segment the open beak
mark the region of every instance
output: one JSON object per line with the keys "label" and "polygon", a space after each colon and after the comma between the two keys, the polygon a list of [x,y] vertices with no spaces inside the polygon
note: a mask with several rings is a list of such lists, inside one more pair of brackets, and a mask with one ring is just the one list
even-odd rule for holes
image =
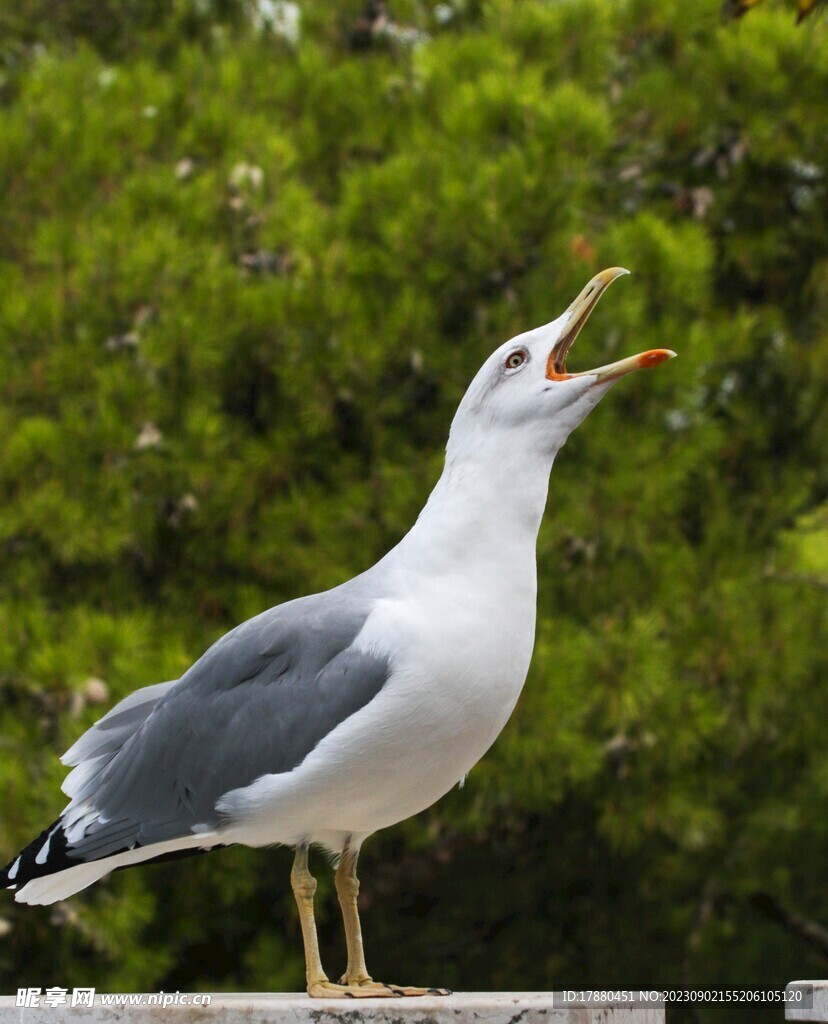
{"label": "open beak", "polygon": [[634,370],[654,367],[664,361],[675,357],[676,353],[667,349],[650,350],[595,369],[578,373],[568,373],[566,367],[566,357],[573,343],[602,295],[613,281],[630,272],[622,268],[616,267],[602,271],[593,278],[568,308],[569,319],[567,327],[555,344],[548,357],[546,377],[551,380],[564,380],[582,376],[595,376],[595,385],[612,381]]}

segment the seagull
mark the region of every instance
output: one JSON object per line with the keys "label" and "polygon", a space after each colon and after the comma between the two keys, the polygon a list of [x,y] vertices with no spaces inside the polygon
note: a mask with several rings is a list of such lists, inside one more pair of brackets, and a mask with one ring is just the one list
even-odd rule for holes
{"label": "seagull", "polygon": [[[554,458],[569,436],[620,377],[674,357],[669,349],[652,350],[579,374],[565,368],[569,349],[606,288],[627,270],[612,267],[594,277],[560,318],[502,344],[484,363],[461,400],[450,430],[443,473],[410,532],[372,568],[328,591],[285,602],[244,622],[219,639],[177,680],[152,685],[128,695],[76,741],[61,760],[73,768],[61,787],[70,800],[63,812],[0,873],[0,885],[14,890],[17,902],[43,905],[64,899],[120,868],[235,844],[258,847],[281,844],[296,848],[291,877],[303,935],[308,993],[314,997],[416,996],[448,990],[375,983],[366,967],[358,908],[357,856],[367,836],[422,811],[460,783],[504,728],[525,683],[534,645],[536,610],[536,544]],[[347,946],[347,967],[338,984],[329,980],[321,964],[313,907],[316,884],[307,860],[311,844],[332,854]]]}

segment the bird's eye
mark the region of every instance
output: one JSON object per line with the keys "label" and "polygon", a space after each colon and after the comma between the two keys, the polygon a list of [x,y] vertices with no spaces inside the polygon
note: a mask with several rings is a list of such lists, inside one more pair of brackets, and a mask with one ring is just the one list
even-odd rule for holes
{"label": "bird's eye", "polygon": [[521,350],[517,350],[508,355],[505,361],[505,367],[511,370],[516,369],[525,363],[527,357],[525,352]]}

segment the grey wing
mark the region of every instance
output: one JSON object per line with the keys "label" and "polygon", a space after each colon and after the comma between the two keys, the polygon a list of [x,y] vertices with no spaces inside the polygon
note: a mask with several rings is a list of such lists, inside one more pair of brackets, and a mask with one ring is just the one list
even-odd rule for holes
{"label": "grey wing", "polygon": [[[91,759],[113,753],[118,750],[148,716],[159,701],[177,681],[171,681],[145,687],[128,695],[106,714],[93,726],[62,756],[61,761],[67,765],[78,765]],[[72,772],[64,785],[64,792],[73,796]]]}
{"label": "grey wing", "polygon": [[65,832],[70,856],[86,859],[102,857],[122,849],[159,842],[220,825],[216,804],[226,792],[248,785],[263,775],[287,772],[299,765],[327,734],[374,698],[390,675],[387,660],[351,646],[370,612],[371,602],[339,590],[288,603],[249,620],[222,638],[177,682],[147,688],[127,698],[78,741],[63,758],[70,763],[82,758],[65,787],[74,800],[67,810]]}

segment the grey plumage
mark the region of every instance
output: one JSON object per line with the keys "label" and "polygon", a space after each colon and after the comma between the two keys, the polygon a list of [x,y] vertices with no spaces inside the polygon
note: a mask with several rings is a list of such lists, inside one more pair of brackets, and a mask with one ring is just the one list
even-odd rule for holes
{"label": "grey plumage", "polygon": [[[368,703],[378,693],[390,674],[386,660],[352,647],[373,603],[351,583],[329,592],[295,600],[269,610],[245,622],[218,640],[179,680],[144,688],[122,701],[75,743],[64,756],[65,763],[78,765],[66,780],[65,790],[73,799],[69,814],[57,822],[59,836],[54,836],[54,855],[80,861],[102,858],[126,849],[155,843],[226,825],[215,805],[225,793],[249,785],[264,775],[288,772],[300,764],[329,732]],[[40,854],[39,871],[30,855],[22,863],[33,867],[31,877],[51,871],[51,852],[42,853],[44,835],[29,850]]]}
{"label": "grey plumage", "polygon": [[[62,764],[75,766],[96,757],[114,753],[140,725],[152,710],[154,706],[177,680],[146,686],[132,693],[121,701],[80,737],[61,758]],[[66,786],[71,786],[69,775],[64,786],[64,791],[69,792]]]}

